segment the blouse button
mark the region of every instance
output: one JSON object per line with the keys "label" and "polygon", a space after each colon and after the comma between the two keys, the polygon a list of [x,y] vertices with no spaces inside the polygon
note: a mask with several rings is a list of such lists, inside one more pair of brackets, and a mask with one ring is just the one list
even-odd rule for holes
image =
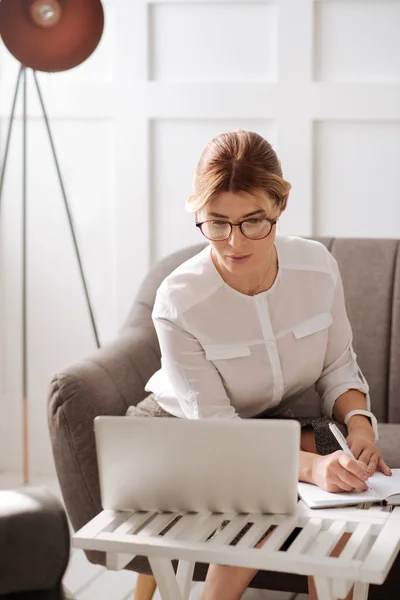
{"label": "blouse button", "polygon": [[270,340],[269,345],[270,347],[274,347],[275,346],[275,342],[271,341]]}

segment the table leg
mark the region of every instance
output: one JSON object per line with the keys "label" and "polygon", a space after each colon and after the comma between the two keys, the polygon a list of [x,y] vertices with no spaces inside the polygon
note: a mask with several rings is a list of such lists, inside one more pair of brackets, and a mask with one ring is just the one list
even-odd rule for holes
{"label": "table leg", "polygon": [[178,566],[176,578],[183,598],[183,600],[189,600],[189,599],[195,564],[196,563],[184,560],[180,560]]}
{"label": "table leg", "polygon": [[369,585],[368,583],[360,582],[356,582],[354,587],[353,594],[353,600],[368,600]]}
{"label": "table leg", "polygon": [[179,587],[172,564],[171,560],[166,558],[154,557],[148,557],[149,562],[158,587],[159,589],[162,600],[184,600]]}
{"label": "table leg", "polygon": [[331,580],[325,577],[315,576],[314,579],[315,589],[317,596],[318,600],[334,600],[332,592],[332,584]]}
{"label": "table leg", "polygon": [[[314,582],[315,586],[314,590],[310,590],[310,598],[315,598],[316,593],[318,600],[337,600],[338,596],[333,591],[332,581],[330,579],[323,577],[314,577]],[[350,595],[351,600],[368,600],[369,583],[356,582]],[[349,597],[347,593],[346,600],[348,600]],[[339,597],[343,599],[343,596]]]}

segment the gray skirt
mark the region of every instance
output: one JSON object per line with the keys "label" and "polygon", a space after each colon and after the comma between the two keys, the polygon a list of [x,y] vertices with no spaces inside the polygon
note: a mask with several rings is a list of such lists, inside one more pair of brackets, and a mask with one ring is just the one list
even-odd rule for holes
{"label": "gray skirt", "polygon": [[[296,419],[300,424],[302,429],[308,428],[313,430],[315,437],[317,454],[326,455],[334,452],[340,450],[340,446],[330,431],[329,426],[329,422],[334,422],[346,438],[347,434],[347,426],[325,416],[319,417],[296,417],[290,410],[286,410],[280,415],[274,415],[274,417],[269,416],[264,413],[253,417],[260,419],[283,418]],[[153,393],[151,394],[135,406],[130,406],[127,411],[127,416],[144,417],[175,417],[160,407]]]}

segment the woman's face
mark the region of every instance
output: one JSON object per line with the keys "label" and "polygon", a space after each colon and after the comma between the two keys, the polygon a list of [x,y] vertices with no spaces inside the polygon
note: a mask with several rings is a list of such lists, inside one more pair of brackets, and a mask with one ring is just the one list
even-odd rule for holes
{"label": "woman's face", "polygon": [[[270,253],[276,237],[276,226],[274,226],[268,236],[262,239],[256,240],[249,239],[243,235],[239,227],[233,227],[229,238],[221,241],[209,241],[215,257],[220,265],[232,273],[244,275],[252,272],[264,265],[271,255]],[[240,195],[229,192],[222,192],[203,207],[196,215],[196,222],[202,222],[211,220],[226,221],[236,224],[246,219],[257,219],[266,217],[276,219],[279,213],[276,203],[270,198],[266,196],[265,209],[261,208],[259,201],[250,195]]]}

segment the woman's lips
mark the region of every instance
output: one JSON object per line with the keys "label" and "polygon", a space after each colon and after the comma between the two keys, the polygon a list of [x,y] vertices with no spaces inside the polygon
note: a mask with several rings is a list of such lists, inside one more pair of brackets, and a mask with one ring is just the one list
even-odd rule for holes
{"label": "woman's lips", "polygon": [[251,255],[229,255],[231,256],[227,256],[227,259],[233,263],[240,263],[244,262],[249,259]]}

